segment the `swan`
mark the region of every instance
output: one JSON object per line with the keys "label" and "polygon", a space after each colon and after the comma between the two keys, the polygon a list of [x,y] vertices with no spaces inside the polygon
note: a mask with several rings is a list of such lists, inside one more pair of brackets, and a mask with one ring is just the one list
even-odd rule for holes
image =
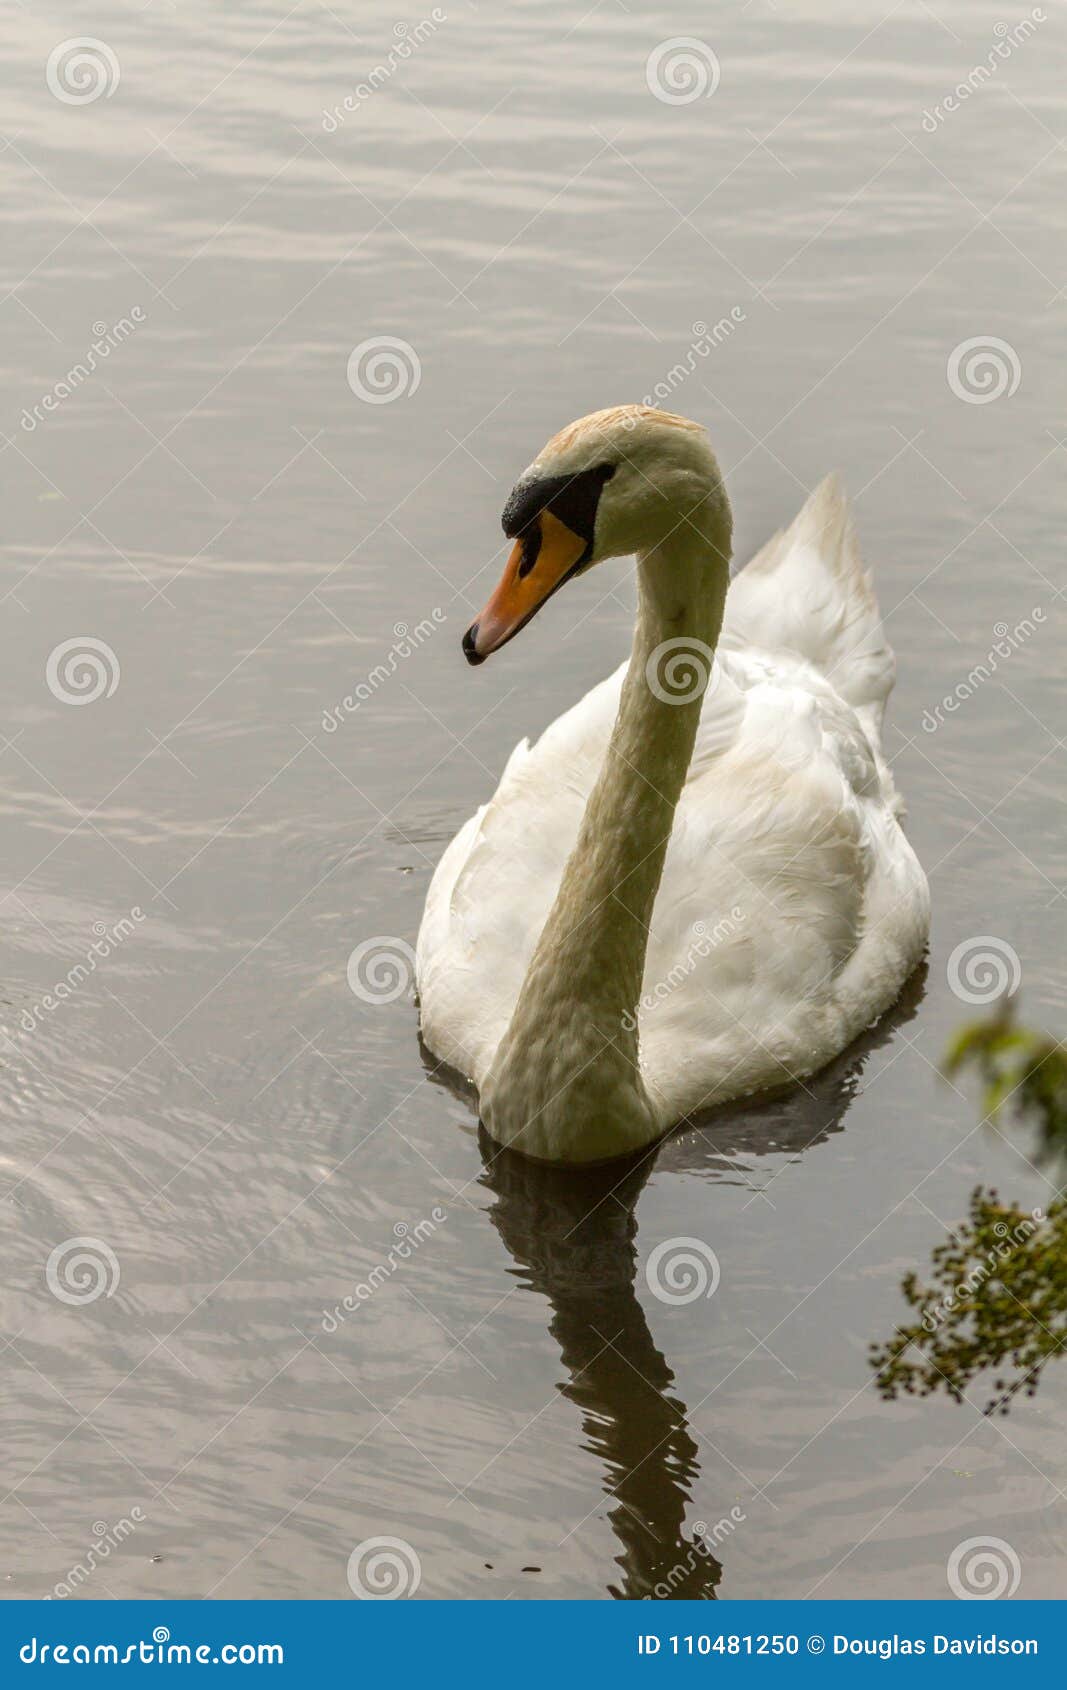
{"label": "swan", "polygon": [[493,1140],[540,1161],[582,1165],[634,1153],[697,1111],[816,1073],[889,1008],[923,955],[930,921],[927,881],[901,826],[902,807],[881,747],[882,714],[896,671],[871,585],[861,565],[846,499],[831,476],[814,491],[793,522],[730,580],[732,512],[704,427],[651,407],[627,404],[582,417],[552,438],[515,485],[501,519],[513,546],[498,587],[462,641],[468,662],[478,665],[512,639],[563,585],[612,558],[635,554],[639,606],[630,660],[509,758],[496,792],[449,843],[432,877],[416,947],[415,974],[423,1040],[432,1055],[475,1083],[482,1122]]}

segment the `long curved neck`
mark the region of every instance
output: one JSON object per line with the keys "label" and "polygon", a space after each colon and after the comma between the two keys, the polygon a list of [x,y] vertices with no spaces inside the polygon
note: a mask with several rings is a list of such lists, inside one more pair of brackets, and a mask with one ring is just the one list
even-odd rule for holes
{"label": "long curved neck", "polygon": [[596,984],[602,1008],[613,1015],[613,1035],[620,1019],[632,1015],[640,993],[649,929],[676,810],[691,759],[710,661],[720,633],[726,590],[726,568],[710,575],[693,567],[691,537],[679,536],[671,548],[686,555],[666,557],[662,547],[638,561],[639,604],[632,652],[605,760],[588,802],[581,828],[541,942],[555,953],[558,971],[566,956],[569,978]]}
{"label": "long curved neck", "polygon": [[[720,633],[728,578],[728,552],[689,523],[682,523],[669,540],[638,558],[639,606],[632,653],[608,750],[490,1078],[488,1123],[494,1136],[532,1154],[572,1161],[617,1155],[655,1137],[655,1100],[647,1097],[638,1069],[637,1017],[650,925],[678,801],[684,785],[700,717],[710,659]],[[509,1093],[520,1093],[528,1116],[520,1122]],[[536,1073],[527,1055],[536,1052]]]}

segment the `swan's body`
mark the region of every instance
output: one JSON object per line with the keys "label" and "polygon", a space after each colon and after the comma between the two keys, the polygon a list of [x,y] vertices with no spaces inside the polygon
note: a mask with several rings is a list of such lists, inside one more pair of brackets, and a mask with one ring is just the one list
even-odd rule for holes
{"label": "swan's body", "polygon": [[[637,1149],[698,1109],[813,1073],[890,1006],[923,953],[928,923],[927,881],[899,824],[900,807],[880,747],[882,713],[895,674],[873,594],[860,565],[844,500],[832,482],[823,483],[791,526],[735,577],[726,597],[729,512],[715,470],[706,468],[702,499],[681,495],[686,515],[672,524],[658,504],[661,537],[632,536],[639,555],[640,607],[632,659],[551,725],[534,746],[518,745],[492,798],[452,840],[433,877],[418,943],[417,974],[424,1039],[434,1054],[474,1079],[487,1128],[496,1139],[545,1160],[586,1162]],[[680,450],[689,491],[701,458],[681,421],[627,408],[576,424],[596,441],[567,430],[533,468],[543,481],[558,455],[576,478],[620,428],[629,428],[620,449],[643,480]],[[604,514],[608,555],[623,546],[623,515],[640,529],[639,488]],[[718,647],[709,685],[693,697],[703,655]],[[715,466],[700,430],[699,451]]]}

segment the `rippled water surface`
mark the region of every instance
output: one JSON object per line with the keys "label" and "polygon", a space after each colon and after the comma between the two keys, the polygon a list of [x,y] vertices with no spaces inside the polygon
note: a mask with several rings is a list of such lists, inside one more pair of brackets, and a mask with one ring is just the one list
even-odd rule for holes
{"label": "rippled water surface", "polygon": [[[6,1595],[44,1596],[106,1541],[86,1596],[345,1596],[352,1547],[383,1534],[412,1546],[425,1597],[641,1597],[680,1564],[679,1595],[937,1596],[954,1546],[992,1532],[1020,1556],[1024,1597],[1062,1589],[1066,1372],[1004,1422],[937,1401],[883,1405],[871,1389],[865,1349],[900,1317],[899,1276],[927,1256],[980,1177],[1030,1207],[1052,1195],[1020,1151],[977,1130],[975,1101],[936,1078],[947,1037],[969,1011],[947,985],[947,958],[977,934],[1017,953],[1029,1019],[1066,1026],[1063,705],[1063,12],[1005,42],[1020,18],[984,0],[841,4],[467,3],[406,14],[375,3],[8,7],[3,219],[2,1111],[5,1424],[0,1556]],[[497,663],[468,672],[458,639],[500,569],[499,509],[516,473],[556,426],[599,405],[656,393],[708,425],[728,477],[742,559],[836,466],[850,488],[901,668],[887,740],[935,898],[930,966],[889,1020],[817,1082],[678,1134],[639,1169],[576,1179],[489,1155],[470,1104],[423,1060],[409,992],[372,1004],[348,989],[348,955],[374,934],[413,943],[432,866],[523,734],[538,730],[622,658],[633,608],[626,570],[575,583]],[[715,1296],[667,1304],[648,1290],[649,1253],[676,1236],[704,1240],[722,1264]],[[696,70],[715,92],[672,104],[649,89],[648,55],[679,35],[704,43]],[[92,35],[100,86],[66,82],[53,48]],[[384,335],[406,342],[397,370],[348,368],[353,348]],[[990,673],[986,654],[1026,617],[1031,627]],[[690,1550],[698,1522],[719,1526],[714,1559]],[[69,1259],[83,1238],[110,1296]],[[991,367],[955,350],[994,337]],[[86,669],[56,650],[91,641]]]}

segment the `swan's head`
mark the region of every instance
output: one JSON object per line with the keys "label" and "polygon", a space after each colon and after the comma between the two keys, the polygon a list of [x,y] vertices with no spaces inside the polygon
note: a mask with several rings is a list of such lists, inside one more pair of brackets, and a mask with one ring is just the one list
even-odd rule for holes
{"label": "swan's head", "polygon": [[607,558],[654,551],[676,535],[729,556],[730,513],[719,470],[703,428],[684,418],[638,404],[599,411],[574,422],[550,440],[513,488],[502,515],[503,531],[514,543],[502,577],[485,608],[463,637],[463,650],[470,664],[478,664],[512,638],[564,583]]}

